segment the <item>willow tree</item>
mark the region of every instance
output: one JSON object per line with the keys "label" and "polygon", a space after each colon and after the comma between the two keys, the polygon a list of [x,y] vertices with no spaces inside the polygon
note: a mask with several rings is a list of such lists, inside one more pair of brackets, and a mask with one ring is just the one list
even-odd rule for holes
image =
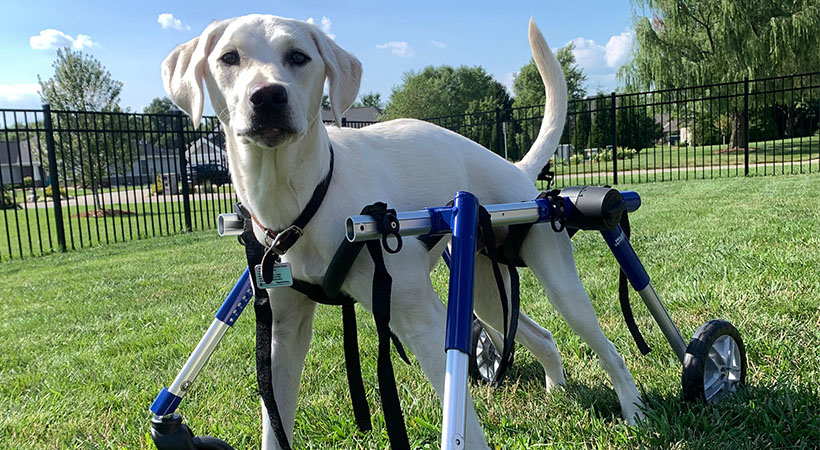
{"label": "willow tree", "polygon": [[[629,86],[640,89],[662,89],[733,81],[816,71],[820,52],[820,2],[815,0],[642,0],[633,0],[635,39],[632,60],[619,71],[619,78]],[[746,120],[741,108],[736,108],[739,112],[731,114],[733,125],[730,147],[742,147],[748,142],[741,124]]]}

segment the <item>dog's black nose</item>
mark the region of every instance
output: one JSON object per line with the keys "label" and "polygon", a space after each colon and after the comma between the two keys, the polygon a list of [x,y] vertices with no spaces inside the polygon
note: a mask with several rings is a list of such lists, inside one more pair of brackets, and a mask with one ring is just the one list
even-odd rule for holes
{"label": "dog's black nose", "polygon": [[273,84],[269,85],[258,85],[252,86],[249,90],[249,100],[255,109],[261,109],[274,106],[280,106],[286,104],[288,99],[286,88],[282,85],[278,84]]}

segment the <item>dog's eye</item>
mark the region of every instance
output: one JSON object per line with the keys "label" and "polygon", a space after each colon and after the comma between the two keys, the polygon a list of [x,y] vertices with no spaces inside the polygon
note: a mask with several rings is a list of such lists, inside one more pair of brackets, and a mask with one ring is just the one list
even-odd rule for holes
{"label": "dog's eye", "polygon": [[224,54],[220,57],[220,61],[228,65],[239,65],[239,56],[238,52],[234,51],[229,51]]}
{"label": "dog's eye", "polygon": [[295,51],[290,54],[289,59],[290,63],[299,66],[303,65],[310,61],[309,57],[303,53],[299,51]]}

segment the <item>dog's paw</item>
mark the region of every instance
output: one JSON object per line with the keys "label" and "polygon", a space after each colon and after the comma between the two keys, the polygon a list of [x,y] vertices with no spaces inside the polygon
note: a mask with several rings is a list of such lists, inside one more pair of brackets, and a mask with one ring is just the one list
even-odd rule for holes
{"label": "dog's paw", "polygon": [[645,407],[642,401],[638,398],[635,402],[631,404],[629,408],[622,407],[622,414],[627,423],[631,426],[636,426],[645,419],[645,415],[643,411]]}
{"label": "dog's paw", "polygon": [[566,380],[562,370],[554,374],[547,373],[545,378],[546,380],[546,389],[548,393],[554,390],[560,390],[565,388],[566,384]]}

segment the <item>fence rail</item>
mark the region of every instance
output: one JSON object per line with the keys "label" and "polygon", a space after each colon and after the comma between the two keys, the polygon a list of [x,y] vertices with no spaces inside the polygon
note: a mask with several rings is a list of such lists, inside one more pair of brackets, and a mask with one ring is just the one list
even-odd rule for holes
{"label": "fence rail", "polygon": [[[216,117],[205,117],[197,130],[182,114],[146,114],[50,110],[46,104],[42,109],[0,110],[0,261],[140,238],[213,228],[217,214],[230,211],[236,199],[228,174],[225,140]],[[552,162],[557,187],[581,184],[612,184],[770,174],[816,172],[820,170],[820,72],[648,92],[612,94],[569,101],[565,129]],[[459,133],[510,160],[519,160],[534,142],[542,121],[543,105],[536,105],[425,119]],[[342,127],[362,128],[376,122],[342,120]]]}

